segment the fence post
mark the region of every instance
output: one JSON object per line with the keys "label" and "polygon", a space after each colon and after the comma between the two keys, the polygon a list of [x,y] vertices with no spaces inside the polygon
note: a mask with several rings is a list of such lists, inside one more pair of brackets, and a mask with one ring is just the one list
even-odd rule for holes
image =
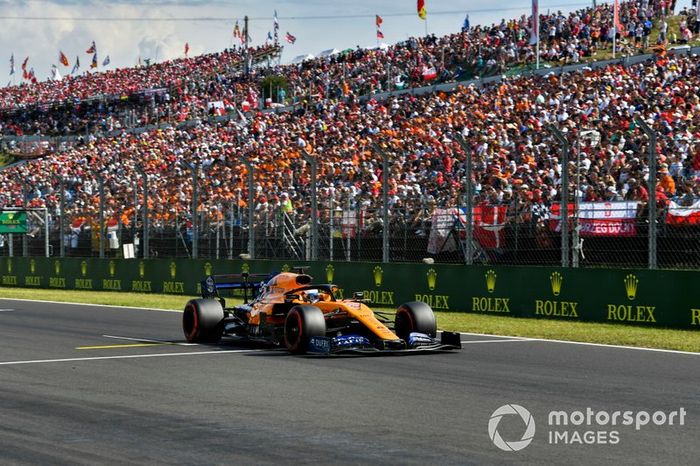
{"label": "fence post", "polygon": [[576,136],[576,167],[575,186],[574,209],[574,228],[572,233],[573,237],[572,239],[573,245],[572,268],[578,268],[579,266],[581,248],[580,237],[580,229],[581,229],[579,220],[580,212],[580,188],[581,184],[580,180],[581,156],[581,131]]}
{"label": "fence post", "polygon": [[[351,261],[351,235],[349,231],[346,238],[346,261],[349,262]],[[353,230],[357,227],[357,235],[359,235],[359,213],[356,208],[355,214],[356,212],[356,224],[352,226]],[[346,210],[349,216],[351,205],[351,201],[349,195],[346,201]],[[341,222],[341,232],[342,230],[342,220]]]}
{"label": "fence post", "polygon": [[329,227],[330,231],[329,238],[329,260],[332,262],[334,258],[334,197],[334,192],[330,192],[329,199]]}
{"label": "fence post", "polygon": [[148,199],[149,195],[148,186],[148,177],[146,173],[140,165],[137,165],[136,168],[139,173],[143,178],[143,197],[144,201],[143,210],[143,226],[144,230],[143,235],[143,258],[148,260],[149,254],[149,231],[150,227],[149,222],[149,212]]}
{"label": "fence post", "polygon": [[195,163],[191,165],[192,175],[192,186],[193,190],[192,195],[192,217],[193,231],[192,258],[197,260],[198,254],[199,229],[197,212],[198,200],[198,182],[197,178],[198,174],[198,167]]}
{"label": "fence post", "polygon": [[[221,222],[218,218],[216,224],[216,241],[215,239],[216,249],[215,258],[218,260],[220,257],[220,246],[221,226]],[[208,257],[211,257],[211,254],[209,253]]]}
{"label": "fence post", "polygon": [[560,212],[561,228],[561,267],[569,267],[570,249],[569,239],[568,208],[569,193],[568,190],[569,186],[568,179],[568,169],[570,145],[568,141],[560,130],[553,125],[549,125],[548,128],[555,138],[562,146],[561,167],[562,165],[561,178],[560,194],[561,202]]}
{"label": "fence post", "polygon": [[234,222],[234,201],[232,200],[230,204],[229,219],[230,219],[229,242],[228,258],[230,261],[233,257],[233,250],[234,232],[233,228]]}
{"label": "fence post", "polygon": [[60,256],[61,258],[65,257],[65,247],[64,224],[65,196],[65,190],[64,181],[63,177],[58,177],[59,183],[60,198],[59,201],[59,236],[60,246],[59,244]]}
{"label": "fence post", "polygon": [[316,158],[307,152],[306,148],[304,148],[301,155],[310,166],[311,174],[311,217],[310,221],[311,245],[311,260],[316,261],[318,257],[318,216],[317,193],[317,162]]}
{"label": "fence post", "polygon": [[197,179],[199,167],[197,164],[192,164],[182,161],[183,165],[190,169],[192,173],[192,202],[191,206],[192,212],[191,216],[192,224],[192,259],[196,259],[198,256],[198,239],[199,241],[198,228],[197,210],[198,200],[198,186]]}
{"label": "fence post", "polygon": [[648,167],[649,167],[648,188],[648,216],[649,227],[648,240],[648,265],[649,269],[653,270],[657,268],[657,223],[656,186],[657,162],[656,145],[656,133],[642,118],[637,118],[636,121],[644,133],[648,136],[649,140]]}
{"label": "fence post", "polygon": [[[28,257],[28,241],[27,232],[22,235],[22,253],[23,257]],[[22,184],[23,207],[26,213],[28,202],[28,198],[27,187],[23,179]]]}
{"label": "fence post", "polygon": [[254,216],[254,167],[252,162],[247,157],[242,157],[242,161],[247,168],[248,174],[248,248],[248,253],[251,259],[255,259],[255,239]]}
{"label": "fence post", "polygon": [[377,143],[372,143],[373,148],[381,155],[382,159],[382,222],[383,226],[382,231],[382,263],[389,263],[389,235],[390,231],[389,227],[388,200],[388,168],[389,162],[388,155],[384,149]]}
{"label": "fence post", "polygon": [[104,182],[104,178],[100,172],[98,181],[99,189],[99,210],[100,208],[99,217],[99,256],[101,259],[105,257],[104,238],[105,227],[104,216],[105,203]]}
{"label": "fence post", "polygon": [[50,257],[50,253],[49,230],[49,224],[48,207],[44,207],[44,220],[45,242],[45,256],[46,258]]}
{"label": "fence post", "polygon": [[600,132],[596,130],[582,130],[577,134],[576,141],[577,146],[576,167],[576,178],[575,182],[576,190],[576,194],[574,200],[575,205],[574,210],[575,214],[574,218],[573,245],[572,268],[578,268],[580,264],[580,259],[582,256],[582,249],[583,241],[580,235],[581,230],[580,217],[581,215],[580,210],[581,194],[580,190],[581,182],[581,137],[590,142],[591,146],[597,146],[600,141]]}
{"label": "fence post", "polygon": [[466,193],[465,200],[466,217],[465,240],[465,261],[467,265],[472,265],[474,253],[473,248],[473,202],[472,157],[471,153],[462,135],[458,132],[455,136],[458,143],[462,149],[465,155],[465,161],[466,183],[465,189]]}

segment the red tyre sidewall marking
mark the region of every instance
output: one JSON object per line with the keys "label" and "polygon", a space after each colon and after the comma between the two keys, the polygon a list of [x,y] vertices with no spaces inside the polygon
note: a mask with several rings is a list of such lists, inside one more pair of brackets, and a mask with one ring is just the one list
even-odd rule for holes
{"label": "red tyre sidewall marking", "polygon": [[[302,334],[303,329],[302,324],[301,314],[297,311],[293,311],[294,316],[297,320],[298,330],[297,340],[293,345],[289,345],[289,342],[287,342],[287,346],[289,351],[296,351],[300,345]],[[286,340],[286,334],[285,337]]]}
{"label": "red tyre sidewall marking", "polygon": [[195,306],[191,305],[186,306],[188,310],[191,310],[192,314],[193,324],[192,329],[189,335],[187,335],[187,339],[189,340],[194,339],[198,331],[199,324],[198,319],[198,314],[196,311]]}
{"label": "red tyre sidewall marking", "polygon": [[415,325],[412,317],[410,312],[404,309],[400,309],[398,313],[399,314],[405,314],[408,318],[408,320],[410,324],[410,329],[409,334],[414,331],[415,331]]}

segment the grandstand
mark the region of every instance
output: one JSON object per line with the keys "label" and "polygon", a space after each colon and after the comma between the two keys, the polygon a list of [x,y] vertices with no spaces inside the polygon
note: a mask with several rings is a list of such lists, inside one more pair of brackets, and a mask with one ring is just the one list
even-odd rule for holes
{"label": "grandstand", "polygon": [[[695,17],[677,23],[676,42],[655,32],[666,19],[656,2],[627,1],[620,4],[625,33],[621,34],[618,53],[654,52],[638,63],[622,59],[603,66],[546,74],[508,73],[513,69],[533,66],[535,47],[530,44],[526,17],[439,37],[414,38],[384,49],[358,49],[283,66],[271,64],[280,49],[269,46],[253,49],[255,68],[243,73],[241,49],[67,79],[0,89],[0,123],[5,139],[44,149],[39,158],[0,171],[0,205],[50,208],[53,217],[52,244],[69,255],[98,255],[100,208],[122,243],[150,237],[148,256],[192,256],[195,237],[200,255],[230,257],[253,249],[258,257],[309,258],[311,223],[318,225],[317,245],[321,258],[381,260],[387,235],[390,260],[415,261],[429,256],[444,261],[465,261],[465,204],[477,207],[473,250],[477,261],[505,263],[558,263],[562,237],[558,211],[562,198],[579,207],[576,225],[585,245],[574,252],[583,264],[646,264],[649,232],[649,186],[656,186],[659,266],[698,266],[700,250],[696,240],[700,221],[700,59],[688,48],[666,51],[673,45],[686,46]],[[540,17],[542,64],[560,66],[609,56],[613,7],[603,4],[564,15],[556,11]],[[562,148],[548,128],[553,125],[564,134],[571,148],[569,165],[562,165]],[[658,136],[652,148],[638,121],[649,124]],[[27,254],[43,249],[39,239],[24,238]],[[648,155],[653,149],[658,157],[658,170],[651,172]],[[459,81],[446,92],[424,86]],[[317,161],[317,179],[312,181],[308,153]],[[489,83],[465,78],[512,75]],[[317,220],[312,222],[312,190],[317,193]],[[283,108],[265,109],[263,94]],[[144,202],[148,202],[150,231],[145,232]],[[280,85],[275,92],[266,88],[273,76]],[[385,169],[381,151],[390,158]],[[196,187],[190,167],[196,167]]]}

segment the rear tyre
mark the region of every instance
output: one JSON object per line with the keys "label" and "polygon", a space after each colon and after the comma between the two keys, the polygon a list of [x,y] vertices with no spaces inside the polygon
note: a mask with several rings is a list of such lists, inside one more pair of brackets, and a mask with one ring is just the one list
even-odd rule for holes
{"label": "rear tyre", "polygon": [[397,336],[407,342],[409,338],[410,333],[415,332],[422,333],[434,338],[437,333],[436,319],[432,308],[423,302],[408,302],[403,304],[397,309],[395,317],[395,332]]}
{"label": "rear tyre", "polygon": [[195,343],[213,343],[218,342],[221,338],[223,328],[221,324],[224,317],[224,313],[220,303],[213,299],[193,299],[188,302],[184,310],[182,324],[185,337],[188,342]]}
{"label": "rear tyre", "polygon": [[318,336],[325,336],[326,330],[326,325],[323,313],[318,307],[307,305],[300,305],[292,308],[287,315],[284,328],[285,344],[289,352],[296,354],[303,354],[307,351],[310,338]]}

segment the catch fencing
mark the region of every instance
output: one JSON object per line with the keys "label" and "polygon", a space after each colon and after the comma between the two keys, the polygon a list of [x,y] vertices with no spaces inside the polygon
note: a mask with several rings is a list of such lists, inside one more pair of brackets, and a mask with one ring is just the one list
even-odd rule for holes
{"label": "catch fencing", "polygon": [[[254,209],[252,217],[246,208],[235,201],[218,209],[201,209],[193,222],[189,212],[175,212],[170,220],[151,218],[146,223],[144,209],[137,205],[133,217],[125,222],[111,212],[98,213],[82,212],[70,216],[51,211],[48,230],[38,216],[29,217],[28,234],[0,234],[0,249],[5,256],[45,256],[72,257],[125,257],[125,245],[134,245],[133,257],[222,259],[243,256],[260,259],[354,261],[463,263],[511,265],[557,265],[577,267],[612,266],[662,268],[698,268],[700,262],[700,204],[691,200],[688,205],[674,203],[656,211],[655,221],[650,222],[648,205],[639,201],[583,202],[568,205],[568,252],[564,252],[560,201],[544,204],[517,198],[509,202],[491,203],[482,195],[476,195],[471,222],[467,224],[467,206],[437,207],[430,201],[417,200],[384,210],[345,202],[333,208],[318,202],[316,229],[312,228],[310,206],[304,202],[299,210],[290,211],[280,206],[265,206]],[[654,242],[650,241],[651,229],[656,229]],[[389,219],[389,229],[384,229],[384,217]]]}

